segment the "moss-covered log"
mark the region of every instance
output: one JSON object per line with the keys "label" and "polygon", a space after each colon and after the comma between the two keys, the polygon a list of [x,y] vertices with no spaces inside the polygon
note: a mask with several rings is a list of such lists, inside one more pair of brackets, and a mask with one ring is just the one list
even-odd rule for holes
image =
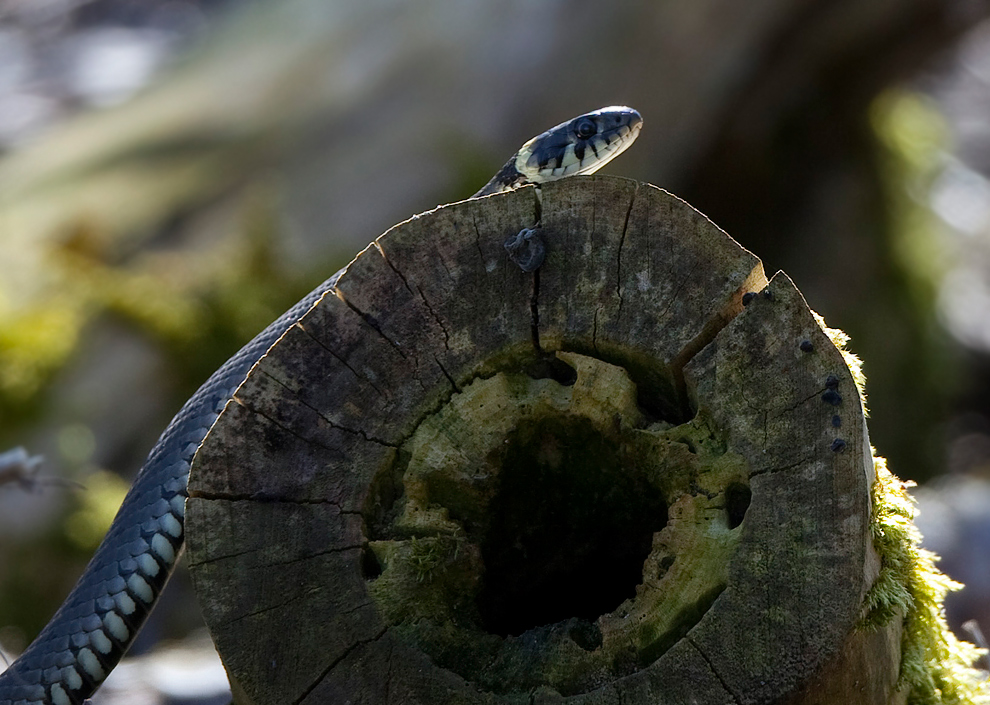
{"label": "moss-covered log", "polygon": [[[780,273],[768,283],[759,260],[682,201],[654,187],[611,177],[578,178],[440,208],[391,229],[353,261],[337,284],[258,364],[210,433],[194,464],[187,512],[190,564],[202,605],[240,703],[598,704],[895,703],[900,650],[898,619],[884,629],[862,631],[863,601],[880,568],[868,533],[872,463],[860,399],[847,366],[789,279]],[[503,241],[536,225],[547,252],[542,269],[526,274],[507,257]]]}

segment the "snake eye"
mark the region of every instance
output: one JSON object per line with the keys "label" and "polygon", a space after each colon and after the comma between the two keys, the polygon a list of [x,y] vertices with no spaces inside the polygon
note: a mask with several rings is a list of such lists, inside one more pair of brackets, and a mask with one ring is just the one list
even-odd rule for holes
{"label": "snake eye", "polygon": [[589,118],[581,118],[574,124],[574,129],[577,136],[581,139],[588,139],[596,134],[598,130],[594,121]]}

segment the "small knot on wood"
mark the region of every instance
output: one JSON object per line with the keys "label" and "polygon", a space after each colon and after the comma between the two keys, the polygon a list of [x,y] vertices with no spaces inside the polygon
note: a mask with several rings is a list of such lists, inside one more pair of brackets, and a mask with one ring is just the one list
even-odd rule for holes
{"label": "small knot on wood", "polygon": [[539,234],[539,228],[524,228],[517,234],[506,239],[504,243],[505,249],[510,260],[519,266],[523,272],[533,272],[541,266],[546,256],[546,246]]}

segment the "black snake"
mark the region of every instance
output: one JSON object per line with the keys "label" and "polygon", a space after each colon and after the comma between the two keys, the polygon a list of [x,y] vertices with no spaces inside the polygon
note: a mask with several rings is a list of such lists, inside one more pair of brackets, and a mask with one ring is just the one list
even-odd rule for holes
{"label": "black snake", "polygon": [[[76,705],[91,695],[124,654],[149,614],[173,569],[183,545],[183,523],[189,466],[206,434],[251,368],[292,324],[298,320],[337,282],[338,271],[276,320],[218,369],[182,407],[155,444],[120,508],[104,540],[65,602],[27,650],[0,676],[0,705]],[[614,105],[576,117],[529,140],[473,198],[574,175],[593,173],[627,148],[637,137],[643,120],[637,111]]]}

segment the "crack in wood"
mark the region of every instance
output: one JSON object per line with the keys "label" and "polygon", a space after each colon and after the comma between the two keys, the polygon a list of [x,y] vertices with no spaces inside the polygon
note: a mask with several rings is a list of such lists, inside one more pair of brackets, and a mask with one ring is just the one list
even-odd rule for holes
{"label": "crack in wood", "polygon": [[595,310],[593,318],[592,347],[595,352],[596,356],[600,357],[601,353],[598,347],[598,319],[603,307],[598,305]]}
{"label": "crack in wood", "polygon": [[303,702],[316,687],[325,680],[330,673],[344,660],[354,651],[360,647],[377,641],[387,633],[388,627],[383,627],[375,635],[370,638],[357,640],[340,654],[337,658],[332,661],[327,667],[301,695],[301,696],[294,701],[294,705],[298,705]]}
{"label": "crack in wood", "polygon": [[444,270],[446,275],[449,280],[454,281],[457,279],[446,264],[444,258],[440,256],[436,256],[436,260]]}
{"label": "crack in wood", "polygon": [[686,276],[682,278],[676,283],[671,295],[666,305],[657,317],[657,320],[661,321],[666,318],[671,308],[677,301],[680,294],[687,285],[693,280],[700,265],[694,264],[689,270]]}
{"label": "crack in wood", "polygon": [[385,681],[385,696],[383,700],[384,703],[388,703],[392,700],[390,698],[393,664],[394,644],[390,643],[388,647],[387,665]]}
{"label": "crack in wood", "polygon": [[256,553],[258,549],[252,548],[220,556],[216,556],[202,561],[197,561],[189,560],[187,566],[191,568],[233,558],[254,553]]}
{"label": "crack in wood", "polygon": [[802,457],[795,461],[787,464],[750,472],[749,477],[750,479],[764,475],[791,470],[801,466],[814,460],[816,456],[812,455],[808,455]]}
{"label": "crack in wood", "polygon": [[415,289],[396,265],[391,262],[384,249],[377,240],[375,246],[386,263],[394,273],[398,276],[409,293],[420,298],[436,323],[443,333],[445,347],[450,350],[449,342],[450,336],[448,331],[441,318],[430,304],[423,292],[421,287],[416,284]]}
{"label": "crack in wood", "polygon": [[533,272],[532,285],[532,291],[530,301],[531,327],[531,336],[532,344],[537,355],[541,357],[544,353],[541,346],[540,339],[539,325],[540,321],[539,308],[540,274],[539,268]]}
{"label": "crack in wood", "polygon": [[258,567],[264,571],[273,566],[286,566],[306,561],[324,556],[353,551],[361,551],[363,548],[363,544],[358,544],[325,549],[318,552],[280,561],[272,561],[268,562],[263,566]]}
{"label": "crack in wood", "polygon": [[764,408],[753,403],[747,398],[741,399],[754,415],[762,415],[762,424],[763,438],[760,445],[765,451],[769,438],[768,421],[769,423],[769,411]]}
{"label": "crack in wood", "polygon": [[[370,435],[365,431],[361,429],[353,429],[336,422],[325,416],[322,412],[312,405],[308,403],[302,398],[291,388],[266,370],[262,368],[258,371],[264,375],[282,388],[298,402],[303,406],[309,409],[332,428],[354,435],[359,435],[366,441],[388,447],[397,448],[398,445]],[[265,415],[244,403],[241,404],[245,407],[260,414]]]}
{"label": "crack in wood", "polygon": [[[531,341],[538,358],[544,355],[541,344],[539,326],[540,322],[539,307],[540,275],[540,270],[538,266],[533,272],[531,295],[530,300],[531,330]],[[534,217],[533,228],[539,228],[542,220],[542,192],[538,186],[535,188],[534,209]]]}
{"label": "crack in wood", "polygon": [[627,209],[618,245],[616,257],[616,294],[619,300],[616,317],[621,320],[623,303],[622,286],[622,263],[621,256],[627,233],[632,210],[639,192],[639,185],[636,184]]}
{"label": "crack in wood", "polygon": [[306,443],[311,444],[329,451],[337,451],[334,447],[326,445],[314,439],[305,436],[301,434],[248,403],[243,399],[235,394],[230,400],[242,406],[245,409],[265,419],[274,425],[293,436]]}
{"label": "crack in wood", "polygon": [[[673,380],[678,404],[686,418],[691,418],[690,402],[688,398],[686,380],[684,376],[684,369],[691,360],[706,347],[713,342],[718,335],[724,329],[741,313],[745,310],[741,305],[742,285],[731,297],[721,310],[716,312],[706,323],[698,334],[688,342],[670,363],[670,373]],[[762,264],[756,265],[761,268]]]}
{"label": "crack in wood", "polygon": [[334,291],[338,298],[346,305],[383,339],[392,346],[403,359],[408,359],[407,355],[397,343],[384,334],[375,318],[369,314],[365,313],[347,299],[341,290],[335,289]]}
{"label": "crack in wood", "polygon": [[708,321],[697,335],[683,347],[681,351],[674,357],[669,366],[670,374],[673,382],[677,405],[683,417],[687,419],[693,417],[687,392],[687,385],[684,373],[684,368],[697,354],[714,340],[718,333],[726,327],[733,317],[726,317],[720,312]]}
{"label": "crack in wood", "polygon": [[[422,369],[421,361],[414,351],[410,351],[410,355],[406,354],[398,343],[387,336],[383,331],[375,318],[369,314],[362,311],[355,305],[348,300],[340,290],[335,290],[339,299],[344,303],[387,342],[392,346],[403,359],[409,360],[411,355],[413,364],[417,371]],[[423,390],[427,392],[429,391],[428,387],[419,374],[412,375]]]}
{"label": "crack in wood", "polygon": [[339,614],[343,615],[347,615],[352,614],[357,611],[361,609],[374,606],[374,602],[370,600],[359,603],[351,608],[345,609],[340,611]]}
{"label": "crack in wood", "polygon": [[721,676],[715,668],[714,665],[708,656],[693,639],[689,635],[684,638],[695,650],[705,662],[711,672],[718,681],[727,694],[731,696],[736,705],[742,705],[742,700],[739,694],[735,692]]}
{"label": "crack in wood", "polygon": [[294,324],[304,333],[339,362],[352,372],[356,378],[366,383],[370,386],[381,396],[391,400],[391,395],[377,386],[372,380],[365,376],[360,374],[348,363],[346,359],[339,355],[331,348],[307,329],[301,321]]}
{"label": "crack in wood", "polygon": [[485,256],[481,246],[481,237],[480,230],[477,223],[477,217],[476,212],[472,212],[472,220],[475,236],[475,246],[478,252],[480,260],[484,269],[487,271],[487,264]]}
{"label": "crack in wood", "polygon": [[783,408],[772,415],[776,418],[783,416],[795,410],[799,407],[818,397],[820,395],[825,392],[826,387],[822,387],[814,392],[809,396],[798,401],[789,406]]}
{"label": "crack in wood", "polygon": [[[274,566],[286,566],[307,561],[324,556],[353,551],[362,551],[362,545],[333,548],[281,561],[267,561],[262,565],[251,567],[247,570],[268,570]],[[228,625],[257,614],[276,609],[288,603],[282,603],[226,620],[221,620],[219,624]],[[209,565],[218,562],[229,559],[229,556],[221,556],[197,563],[197,566]],[[260,547],[255,550],[243,552],[230,557],[262,552],[266,547]],[[305,596],[300,595],[292,600],[299,599]]]}
{"label": "crack in wood", "polygon": [[433,308],[425,296],[421,288],[417,284],[416,289],[425,306],[432,316],[443,333],[444,339],[444,346],[449,352],[450,348],[450,335],[440,316]]}
{"label": "crack in wood", "polygon": [[317,499],[276,497],[266,493],[241,493],[218,491],[198,491],[189,495],[190,498],[221,502],[250,502],[276,505],[280,504],[295,505],[323,505],[336,507],[341,515],[347,515],[364,516],[360,510],[352,510],[343,508],[337,501],[323,498]]}
{"label": "crack in wood", "polygon": [[434,360],[441,371],[448,381],[452,388],[454,393],[458,393],[461,391],[456,382],[440,361],[438,357],[434,354],[433,356]]}
{"label": "crack in wood", "polygon": [[235,624],[249,618],[260,615],[280,609],[300,600],[304,599],[305,595],[296,595],[279,604],[259,609],[249,613],[232,618],[228,620],[221,620],[217,623],[224,626]]}

